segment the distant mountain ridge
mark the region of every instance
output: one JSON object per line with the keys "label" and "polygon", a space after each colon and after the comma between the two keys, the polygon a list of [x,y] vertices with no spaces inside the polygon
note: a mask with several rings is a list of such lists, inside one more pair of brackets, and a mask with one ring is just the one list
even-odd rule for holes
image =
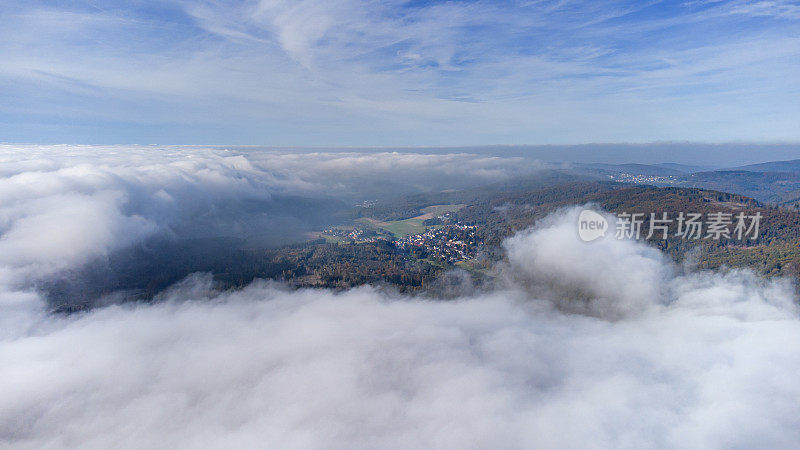
{"label": "distant mountain ridge", "polygon": [[659,176],[674,176],[683,175],[687,172],[660,165],[651,165],[634,163],[626,164],[615,164],[591,163],[589,164],[577,164],[576,166],[585,169],[599,171],[607,173],[626,173],[634,175]]}
{"label": "distant mountain ridge", "polygon": [[754,172],[785,172],[800,173],[800,159],[795,160],[775,161],[762,163],[730,168],[726,170],[732,170]]}
{"label": "distant mountain ridge", "polygon": [[636,164],[606,164],[600,163],[575,165],[583,174],[596,176],[600,179],[611,179],[627,183],[708,189],[741,194],[761,201],[773,203],[794,204],[800,199],[800,160],[768,162],[738,167],[709,169],[699,166],[694,166],[671,163],[664,163],[656,165]]}
{"label": "distant mountain ridge", "polygon": [[674,163],[662,163],[655,166],[657,166],[674,170],[685,173],[705,172],[709,171],[720,170],[716,167],[708,166],[689,165]]}

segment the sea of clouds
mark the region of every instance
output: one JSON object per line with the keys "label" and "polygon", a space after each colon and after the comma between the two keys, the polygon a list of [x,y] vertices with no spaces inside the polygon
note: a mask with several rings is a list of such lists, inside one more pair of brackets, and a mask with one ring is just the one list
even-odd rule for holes
{"label": "sea of clouds", "polygon": [[[101,268],[107,258],[132,247],[158,242],[236,238],[271,245],[306,240],[305,232],[328,225],[336,209],[351,207],[356,202],[438,188],[475,186],[538,172],[542,164],[517,157],[504,158],[465,153],[431,155],[388,151],[372,153],[320,151],[304,152],[247,149],[239,151],[202,147],[0,145],[0,285],[13,291],[58,280],[72,291],[80,293],[94,290],[91,285],[103,285],[99,279],[118,278],[119,274],[102,273],[94,277],[75,273],[90,264]],[[304,205],[304,198],[316,199],[316,203]]]}
{"label": "sea of clouds", "polygon": [[746,272],[696,272],[675,266],[653,247],[611,237],[581,243],[576,232],[578,208],[561,211],[505,242],[508,261],[497,267],[497,286],[449,300],[404,296],[385,289],[362,287],[341,292],[308,289],[292,290],[276,282],[258,281],[241,290],[219,292],[208,274],[195,274],[162,292],[153,304],[121,303],[70,315],[52,314],[36,286],[39,281],[157,233],[180,232],[188,218],[246,196],[263,200],[275,195],[355,189],[347,170],[375,175],[425,170],[453,171],[496,180],[514,173],[520,162],[461,155],[434,156],[327,154],[301,162],[296,154],[230,152],[214,149],[6,147],[0,153],[0,379],[0,446],[18,448],[361,448],[365,447],[502,448],[790,448],[800,441],[800,353],[794,348],[800,340],[796,293],[786,280],[765,280]]}

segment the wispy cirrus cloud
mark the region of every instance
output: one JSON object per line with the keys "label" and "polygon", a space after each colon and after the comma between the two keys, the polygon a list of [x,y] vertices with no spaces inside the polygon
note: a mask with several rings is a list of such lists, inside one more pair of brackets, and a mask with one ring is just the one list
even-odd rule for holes
{"label": "wispy cirrus cloud", "polygon": [[36,2],[0,8],[0,47],[7,59],[0,72],[3,89],[0,122],[13,141],[36,135],[51,140],[113,136],[134,141],[253,142],[284,144],[461,144],[492,143],[681,140],[796,140],[797,103],[800,92],[793,81],[800,75],[796,6],[793,2],[630,2],[613,0],[597,2],[383,2],[358,0],[282,2],[284,1],[212,1],[141,2],[132,7],[108,1],[91,7]]}

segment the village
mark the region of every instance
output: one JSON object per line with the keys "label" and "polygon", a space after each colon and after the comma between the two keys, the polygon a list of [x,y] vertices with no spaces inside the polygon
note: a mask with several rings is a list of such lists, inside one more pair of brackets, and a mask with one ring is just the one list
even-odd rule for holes
{"label": "village", "polygon": [[469,259],[474,257],[479,244],[475,231],[477,226],[454,223],[434,228],[430,228],[421,234],[411,235],[393,241],[396,248],[409,252],[421,258],[428,258],[452,264]]}
{"label": "village", "polygon": [[[382,232],[362,227],[356,227],[352,229],[333,228],[325,229],[322,233],[330,238],[337,238],[340,242],[363,243],[373,242],[381,240],[391,242],[397,250],[409,253],[421,259],[431,259],[450,264],[474,258],[480,243],[476,233],[477,226],[458,223],[446,223],[429,227],[422,233],[414,234],[398,237],[393,240],[389,233]],[[438,218],[447,221],[446,215]]]}
{"label": "village", "polygon": [[667,176],[649,175],[624,173],[620,173],[616,175],[609,175],[609,178],[617,182],[623,183],[646,184],[674,184],[679,181],[677,177],[671,175]]}
{"label": "village", "polygon": [[379,239],[386,239],[386,237],[377,233],[373,230],[360,227],[356,227],[352,229],[334,228],[330,228],[323,231],[323,234],[327,236],[350,242],[359,243],[374,242]]}

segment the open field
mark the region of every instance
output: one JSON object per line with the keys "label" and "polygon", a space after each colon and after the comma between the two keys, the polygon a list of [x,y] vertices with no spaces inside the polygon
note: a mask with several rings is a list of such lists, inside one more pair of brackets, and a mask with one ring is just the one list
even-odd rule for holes
{"label": "open field", "polygon": [[414,218],[396,221],[385,222],[383,229],[391,233],[397,237],[404,237],[408,235],[420,234],[425,232],[426,227],[423,223],[423,219]]}
{"label": "open field", "polygon": [[353,242],[351,240],[341,236],[334,236],[321,232],[314,231],[314,232],[305,233],[309,240],[324,239],[328,243],[349,244]]}
{"label": "open field", "polygon": [[455,212],[461,209],[467,205],[461,204],[457,204],[453,205],[449,204],[444,205],[434,205],[426,207],[421,209],[422,215],[412,218],[415,219],[430,219],[449,212]]}
{"label": "open field", "polygon": [[409,235],[423,233],[426,229],[425,225],[423,225],[423,219],[414,218],[395,221],[380,221],[369,218],[362,218],[357,220],[357,222],[371,226],[392,234],[394,236],[399,238]]}
{"label": "open field", "polygon": [[362,224],[366,224],[390,233],[396,237],[401,238],[410,235],[424,233],[427,228],[423,223],[425,220],[433,218],[448,212],[453,212],[462,209],[465,205],[461,204],[453,205],[434,205],[426,207],[420,210],[423,214],[412,218],[393,221],[381,221],[369,218],[363,218],[356,220]]}

